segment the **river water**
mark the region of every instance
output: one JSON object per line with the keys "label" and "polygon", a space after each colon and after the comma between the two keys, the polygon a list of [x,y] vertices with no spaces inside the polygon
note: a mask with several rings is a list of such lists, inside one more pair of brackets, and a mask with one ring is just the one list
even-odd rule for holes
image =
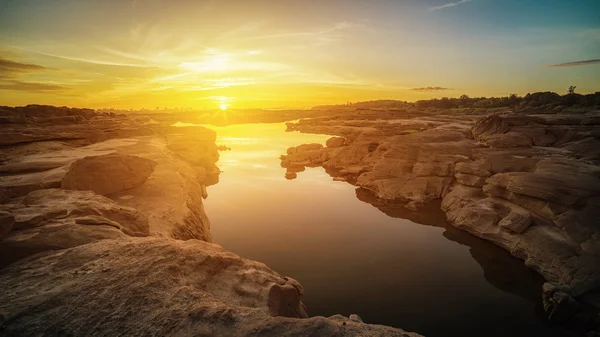
{"label": "river water", "polygon": [[442,215],[434,209],[415,215],[399,207],[379,205],[369,193],[344,182],[336,182],[321,168],[310,168],[298,174],[297,179],[287,180],[279,158],[289,147],[312,142],[324,143],[329,136],[285,132],[285,124],[248,124],[223,127],[208,126],[218,132],[217,144],[228,145],[233,150],[222,152],[218,165],[222,171],[219,184],[210,187],[205,207],[211,221],[214,241],[227,249],[244,257],[263,262],[279,273],[297,279],[305,288],[304,300],[310,316],[322,316],[359,314],[366,323],[389,325],[420,333],[429,337],[444,336],[561,336],[544,321],[540,300],[542,278],[505,252],[491,244],[445,225]]}

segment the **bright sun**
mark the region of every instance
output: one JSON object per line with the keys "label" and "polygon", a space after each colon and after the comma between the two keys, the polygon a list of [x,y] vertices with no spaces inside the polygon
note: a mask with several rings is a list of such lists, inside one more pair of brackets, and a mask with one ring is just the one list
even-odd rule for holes
{"label": "bright sun", "polygon": [[225,103],[221,104],[220,103],[220,108],[222,111],[227,110],[228,106],[228,104],[223,104]]}

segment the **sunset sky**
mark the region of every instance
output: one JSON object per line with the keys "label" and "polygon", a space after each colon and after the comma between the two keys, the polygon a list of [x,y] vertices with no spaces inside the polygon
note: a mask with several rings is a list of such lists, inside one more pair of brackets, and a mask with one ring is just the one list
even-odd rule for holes
{"label": "sunset sky", "polygon": [[409,100],[458,95],[487,96],[544,91],[566,92],[569,85],[576,85],[579,93],[600,91],[600,0],[303,0],[53,0],[0,0],[0,105],[49,104],[100,108],[107,107],[130,108],[179,107],[208,108],[257,108],[309,107],[314,105],[385,98]]}

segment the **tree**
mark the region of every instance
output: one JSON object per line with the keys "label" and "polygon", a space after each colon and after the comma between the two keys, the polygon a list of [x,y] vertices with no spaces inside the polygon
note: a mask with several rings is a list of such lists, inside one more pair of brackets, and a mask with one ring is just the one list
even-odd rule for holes
{"label": "tree", "polygon": [[576,86],[570,86],[568,89],[568,94],[571,95],[575,93]]}

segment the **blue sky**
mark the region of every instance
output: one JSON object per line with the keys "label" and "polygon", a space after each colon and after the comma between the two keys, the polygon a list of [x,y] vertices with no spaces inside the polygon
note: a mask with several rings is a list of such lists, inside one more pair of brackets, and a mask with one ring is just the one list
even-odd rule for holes
{"label": "blue sky", "polygon": [[[377,1],[341,0],[317,1],[243,0],[133,0],[129,1],[99,0],[0,0],[0,104],[48,103],[100,107],[106,106],[141,107],[145,105],[209,107],[226,103],[240,107],[309,106],[319,104],[382,98],[412,100],[464,94],[486,96],[545,91],[565,92],[568,86],[576,85],[579,92],[600,91],[600,1],[466,0],[381,0]],[[435,86],[439,90],[418,90]]]}

